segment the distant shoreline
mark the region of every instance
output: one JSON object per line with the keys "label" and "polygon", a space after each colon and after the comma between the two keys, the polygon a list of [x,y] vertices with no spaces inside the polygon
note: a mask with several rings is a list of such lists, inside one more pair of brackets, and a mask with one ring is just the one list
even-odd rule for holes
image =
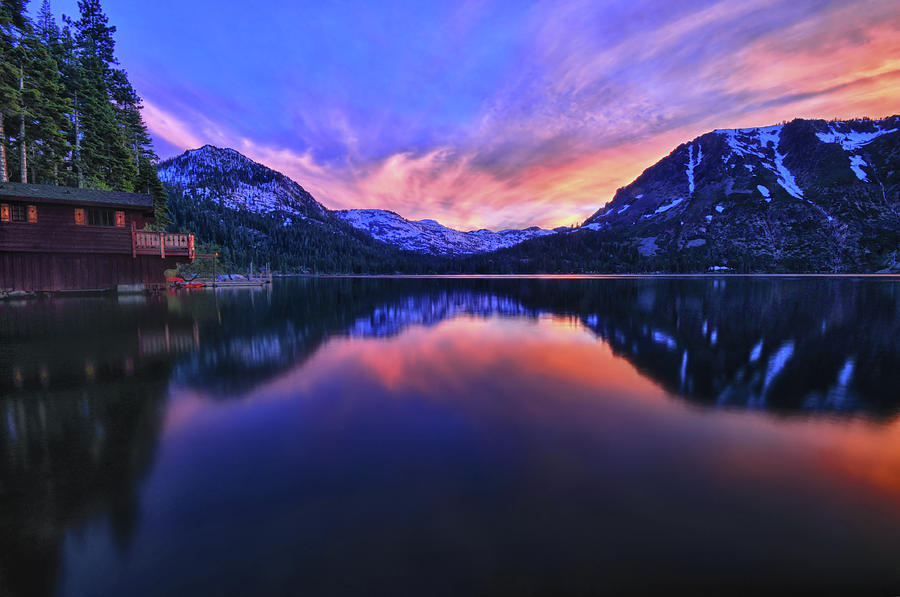
{"label": "distant shoreline", "polygon": [[900,273],[734,273],[713,272],[709,273],[639,273],[617,274],[289,274],[275,275],[274,278],[294,278],[298,277],[313,278],[380,278],[403,279],[607,279],[630,278],[733,278],[762,277],[785,278],[818,277],[853,278],[873,278],[900,279]]}

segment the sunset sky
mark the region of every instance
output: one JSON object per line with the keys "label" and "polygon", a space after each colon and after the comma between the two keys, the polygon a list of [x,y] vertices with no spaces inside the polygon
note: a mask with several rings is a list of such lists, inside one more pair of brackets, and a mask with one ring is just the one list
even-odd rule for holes
{"label": "sunset sky", "polygon": [[[565,225],[580,222],[613,197],[614,192],[679,144],[712,129],[764,125],[800,117],[820,118],[891,115],[900,112],[900,13],[896,1],[728,0],[717,2],[650,0],[544,2],[459,0],[451,2],[382,0],[371,2],[266,0],[252,3],[222,0],[157,0],[147,3],[108,0],[102,4],[117,31],[117,55],[145,103],[144,115],[162,159],[207,143],[232,148],[295,179],[328,208],[384,208],[411,219],[431,218],[459,229]],[[53,12],[77,16],[76,0],[52,0]]]}

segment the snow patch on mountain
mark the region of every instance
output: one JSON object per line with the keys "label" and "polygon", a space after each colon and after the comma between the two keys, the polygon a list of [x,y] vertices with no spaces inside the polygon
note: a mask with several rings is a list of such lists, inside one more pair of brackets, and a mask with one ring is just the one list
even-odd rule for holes
{"label": "snow patch on mountain", "polygon": [[868,165],[863,157],[858,155],[851,155],[850,158],[850,166],[853,171],[859,180],[863,181],[868,182],[868,178],[866,172],[861,168]]}
{"label": "snow patch on mountain", "polygon": [[724,136],[730,148],[732,153],[724,156],[723,161],[728,162],[732,155],[757,157],[762,165],[776,176],[779,184],[790,195],[799,199],[804,197],[803,191],[797,183],[793,175],[785,165],[784,160],[786,156],[779,151],[780,137],[784,125],[775,125],[766,127],[739,129],[722,129],[715,131]]}
{"label": "snow patch on mountain", "polygon": [[695,162],[694,155],[694,145],[692,144],[688,146],[689,155],[687,164],[686,165],[686,175],[688,179],[689,190],[692,195],[695,189],[695,183],[694,174],[695,168],[702,162],[702,147],[697,143],[697,156]]}
{"label": "snow patch on mountain", "polygon": [[773,152],[775,172],[778,177],[778,183],[791,195],[796,198],[803,198],[804,194],[802,190],[797,183],[793,175],[784,164],[785,154],[780,153],[779,148],[781,132],[784,126],[774,126],[759,129],[759,135],[760,143],[764,146],[771,146]]}
{"label": "snow patch on mountain", "polygon": [[492,251],[516,245],[529,239],[557,233],[553,231],[534,227],[523,230],[509,229],[496,232],[485,229],[463,232],[446,227],[433,220],[410,221],[391,211],[371,209],[337,211],[333,213],[352,226],[369,234],[376,239],[409,251],[439,255],[467,255]]}
{"label": "snow patch on mountain", "polygon": [[[839,144],[846,152],[851,153],[849,157],[850,167],[859,180],[870,183],[867,173],[861,168],[868,165],[863,157],[855,153],[882,136],[898,132],[898,128],[883,129],[883,124],[879,122],[863,123],[854,123],[841,122],[828,124],[828,131],[816,133],[817,138],[824,143]],[[866,131],[855,130],[854,126],[861,126],[870,127],[874,130]]]}
{"label": "snow patch on mountain", "polygon": [[676,207],[681,204],[684,200],[684,198],[677,198],[669,203],[661,206],[656,209],[653,213],[658,214],[666,212]]}
{"label": "snow patch on mountain", "polygon": [[886,134],[894,133],[900,130],[896,128],[890,129],[881,129],[881,123],[874,122],[873,126],[875,130],[867,132],[859,131],[846,128],[849,123],[839,123],[845,127],[846,130],[839,130],[838,123],[829,123],[829,132],[824,132],[816,133],[816,135],[823,143],[838,143],[847,151],[853,151],[858,150],[867,145],[876,139]]}
{"label": "snow patch on mountain", "polygon": [[322,217],[327,211],[307,191],[291,179],[252,160],[232,149],[207,145],[195,150],[190,150],[159,165],[158,174],[162,182],[180,187],[187,195],[200,199],[209,199],[220,203],[227,208],[262,214],[278,212],[301,219],[311,216]]}

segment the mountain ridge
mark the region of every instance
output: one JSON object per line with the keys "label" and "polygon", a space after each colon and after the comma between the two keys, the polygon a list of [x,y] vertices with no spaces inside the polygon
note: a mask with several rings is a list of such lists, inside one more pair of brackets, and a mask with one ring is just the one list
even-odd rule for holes
{"label": "mountain ridge", "polygon": [[335,210],[334,213],[356,228],[367,232],[376,239],[399,247],[406,250],[437,255],[455,256],[489,252],[509,247],[533,238],[556,233],[535,226],[524,229],[508,229],[497,231],[486,229],[463,231],[447,227],[432,219],[409,220],[392,211],[376,209]]}
{"label": "mountain ridge", "polygon": [[391,271],[429,265],[415,263],[401,252],[352,227],[330,212],[299,184],[283,174],[256,162],[233,149],[205,145],[195,150],[189,150],[158,165],[158,173],[169,197],[168,206],[175,228],[194,232],[205,253],[219,253],[225,268],[243,270],[252,265],[268,265],[275,271],[317,273],[366,273],[376,266],[378,271]]}
{"label": "mountain ridge", "polygon": [[322,233],[348,237],[372,248],[371,255],[392,255],[390,264],[366,261],[357,267],[374,271],[473,273],[704,271],[784,272],[850,272],[895,271],[900,250],[900,115],[876,120],[796,120],[772,126],[714,130],[683,143],[616,192],[612,199],[575,229],[482,230],[462,232],[429,220],[410,221],[388,210],[328,210],[296,182],[234,151],[208,145],[160,163],[160,178],[181,197],[207,209],[243,211],[278,222],[279,228],[268,224],[271,234],[296,234],[297,223],[316,224]]}
{"label": "mountain ridge", "polygon": [[523,230],[509,229],[496,232],[484,229],[465,232],[444,226],[434,220],[409,220],[392,211],[373,209],[331,210],[320,203],[295,180],[232,149],[207,144],[159,163],[158,174],[164,183],[197,200],[209,199],[226,208],[279,218],[286,227],[298,219],[310,218],[324,222],[334,217],[379,241],[401,250],[437,256],[454,256],[488,252],[511,246],[528,239],[555,232],[533,227]]}
{"label": "mountain ridge", "polygon": [[741,268],[739,254],[746,256],[754,269],[770,271],[786,268],[807,271],[878,271],[895,263],[900,235],[900,115],[877,120],[824,121],[799,119],[776,126],[715,130],[680,145],[615,194],[612,200],[586,220],[582,228],[630,238],[641,256],[651,258],[660,255],[703,253],[710,267]]}
{"label": "mountain ridge", "polygon": [[193,195],[217,199],[226,207],[265,213],[280,211],[297,216],[308,217],[322,217],[328,210],[297,182],[285,175],[253,160],[231,148],[220,148],[209,143],[199,148],[186,151],[159,164],[158,173],[164,183],[188,188]]}

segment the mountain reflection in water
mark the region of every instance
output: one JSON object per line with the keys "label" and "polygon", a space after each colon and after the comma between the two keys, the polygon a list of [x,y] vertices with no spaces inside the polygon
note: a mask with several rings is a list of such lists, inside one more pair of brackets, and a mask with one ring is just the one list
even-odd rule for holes
{"label": "mountain reflection in water", "polygon": [[894,278],[713,278],[505,279],[298,279],[277,281],[273,289],[183,293],[154,298],[91,298],[0,304],[0,594],[332,593],[389,590],[402,593],[547,592],[666,587],[747,589],[898,590],[900,547],[900,394],[900,298]]}

